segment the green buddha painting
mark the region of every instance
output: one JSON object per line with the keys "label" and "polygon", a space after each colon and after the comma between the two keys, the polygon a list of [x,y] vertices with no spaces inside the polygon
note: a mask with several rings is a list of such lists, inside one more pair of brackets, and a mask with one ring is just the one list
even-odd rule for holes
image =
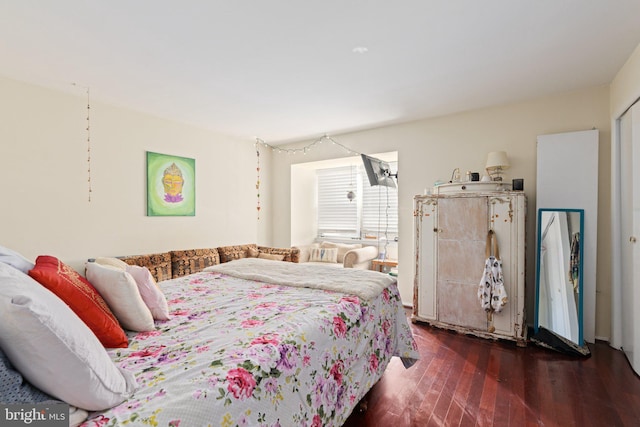
{"label": "green buddha painting", "polygon": [[147,152],[147,216],[195,216],[195,160],[188,158],[157,153]]}
{"label": "green buddha painting", "polygon": [[164,196],[164,200],[169,203],[175,203],[182,202],[183,200],[182,192],[184,181],[181,170],[177,167],[175,163],[172,163],[171,166],[165,169],[162,180],[165,194]]}

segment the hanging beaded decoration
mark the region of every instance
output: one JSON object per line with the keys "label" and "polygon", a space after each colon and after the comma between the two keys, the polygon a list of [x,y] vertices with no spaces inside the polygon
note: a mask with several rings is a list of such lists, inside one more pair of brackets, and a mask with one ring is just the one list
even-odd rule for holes
{"label": "hanging beaded decoration", "polygon": [[85,129],[87,133],[87,166],[88,180],[87,178],[88,186],[88,202],[91,202],[92,185],[91,184],[91,145],[90,122],[90,88],[88,87],[81,86],[76,83],[70,83],[74,86],[84,87],[86,89],[87,99],[87,106],[86,127]]}
{"label": "hanging beaded decoration", "polygon": [[87,143],[87,161],[88,183],[88,202],[91,202],[91,195],[92,191],[91,180],[91,154],[90,121],[90,91],[88,86],[87,89],[87,115],[86,119]]}
{"label": "hanging beaded decoration", "polygon": [[260,212],[261,208],[260,203],[260,155],[259,146],[258,144],[260,140],[256,138],[255,149],[256,147],[257,165],[256,169],[257,173],[256,187],[257,195],[257,207],[256,205],[257,213],[257,220],[260,220]]}

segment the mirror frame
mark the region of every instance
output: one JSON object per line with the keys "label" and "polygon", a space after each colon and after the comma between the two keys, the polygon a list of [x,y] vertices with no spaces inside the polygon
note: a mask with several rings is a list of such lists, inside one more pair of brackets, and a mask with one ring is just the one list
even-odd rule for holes
{"label": "mirror frame", "polygon": [[584,209],[552,208],[538,208],[537,223],[536,270],[535,290],[536,294],[535,300],[534,321],[534,331],[537,335],[539,331],[539,315],[540,293],[540,264],[541,232],[540,228],[543,212],[562,212],[579,213],[580,217],[580,242],[579,253],[580,259],[578,275],[579,275],[578,287],[579,291],[577,313],[579,332],[578,338],[579,342],[574,344],[580,347],[585,347],[583,328],[584,330],[583,319],[583,297],[584,293],[583,280],[584,244],[584,222],[585,218]]}

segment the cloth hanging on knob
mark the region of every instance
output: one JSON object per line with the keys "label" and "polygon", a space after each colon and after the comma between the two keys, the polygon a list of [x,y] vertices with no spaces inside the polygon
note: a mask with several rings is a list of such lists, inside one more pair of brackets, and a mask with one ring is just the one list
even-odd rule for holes
{"label": "cloth hanging on knob", "polygon": [[572,283],[574,291],[578,292],[579,278],[580,252],[580,232],[575,232],[572,237],[570,248],[570,262],[569,281]]}
{"label": "cloth hanging on knob", "polygon": [[482,308],[489,313],[496,312],[500,312],[507,302],[508,298],[504,284],[502,269],[502,262],[500,258],[497,238],[493,230],[489,230],[486,243],[486,258],[484,270],[478,288],[478,296]]}

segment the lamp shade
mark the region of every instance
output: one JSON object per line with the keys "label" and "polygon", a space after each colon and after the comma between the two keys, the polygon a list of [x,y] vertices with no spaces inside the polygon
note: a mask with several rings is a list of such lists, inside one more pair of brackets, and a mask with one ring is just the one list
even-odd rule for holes
{"label": "lamp shade", "polygon": [[509,168],[509,162],[506,151],[495,151],[488,154],[486,165],[486,170],[504,170]]}

